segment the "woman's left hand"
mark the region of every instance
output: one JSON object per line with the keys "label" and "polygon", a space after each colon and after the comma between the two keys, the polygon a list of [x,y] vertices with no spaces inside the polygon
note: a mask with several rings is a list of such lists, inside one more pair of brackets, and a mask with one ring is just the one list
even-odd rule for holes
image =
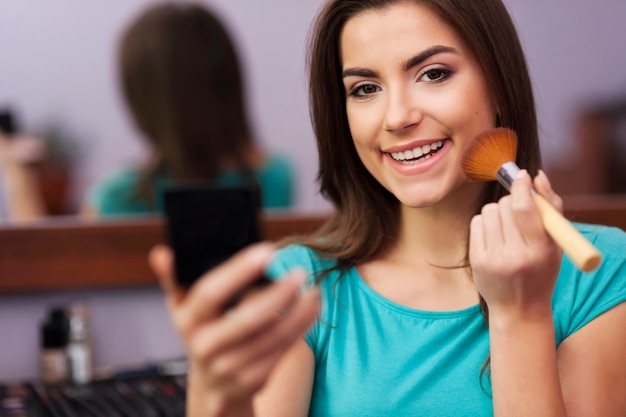
{"label": "woman's left hand", "polygon": [[[484,206],[481,213],[473,218],[471,223],[469,256],[475,284],[488,305],[490,314],[502,314],[528,317],[529,314],[545,314],[550,311],[552,294],[561,263],[562,252],[545,230],[537,209],[531,192],[533,184],[527,172],[522,169],[513,182],[510,195],[505,196],[497,203],[491,203]],[[535,190],[545,198],[560,211],[562,211],[562,200],[552,190],[546,175],[541,170],[534,182]]]}

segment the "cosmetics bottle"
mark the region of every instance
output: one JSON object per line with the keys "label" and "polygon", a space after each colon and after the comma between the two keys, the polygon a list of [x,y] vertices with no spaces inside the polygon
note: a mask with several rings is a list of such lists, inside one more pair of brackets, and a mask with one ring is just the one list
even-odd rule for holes
{"label": "cosmetics bottle", "polygon": [[40,373],[40,377],[41,381],[47,384],[61,383],[67,381],[69,375],[66,349],[68,341],[68,335],[69,325],[67,317],[63,309],[55,308],[50,311],[46,321],[42,324],[41,329]]}
{"label": "cosmetics bottle", "polygon": [[93,377],[92,343],[88,323],[88,310],[85,304],[79,303],[74,303],[67,308],[69,320],[69,334],[67,351],[69,367],[70,381],[75,384],[85,384],[91,381]]}

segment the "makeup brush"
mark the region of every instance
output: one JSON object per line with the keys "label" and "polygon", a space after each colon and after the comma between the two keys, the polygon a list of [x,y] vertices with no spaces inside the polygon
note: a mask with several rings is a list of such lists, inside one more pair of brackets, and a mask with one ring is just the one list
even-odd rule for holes
{"label": "makeup brush", "polygon": [[[470,179],[477,181],[497,181],[510,191],[511,185],[520,168],[515,164],[518,136],[513,130],[505,128],[495,128],[483,132],[476,137],[465,152],[462,162],[462,168]],[[580,270],[588,272],[597,268],[602,260],[601,254],[571,223],[542,196],[533,191],[533,197],[544,226],[547,232]]]}

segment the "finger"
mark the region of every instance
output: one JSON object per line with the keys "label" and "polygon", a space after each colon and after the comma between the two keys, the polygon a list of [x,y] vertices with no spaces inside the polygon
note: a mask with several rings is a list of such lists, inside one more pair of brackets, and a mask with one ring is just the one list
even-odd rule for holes
{"label": "finger", "polygon": [[543,223],[536,207],[532,193],[532,182],[526,170],[521,170],[516,176],[511,187],[512,207],[514,217],[521,235],[525,242],[530,242],[538,236],[547,236]]}
{"label": "finger", "polygon": [[191,343],[192,350],[205,359],[209,359],[239,343],[247,342],[266,330],[280,318],[276,309],[292,309],[300,294],[302,284],[306,279],[306,274],[300,271],[289,274],[286,278],[269,286],[216,320],[209,326],[198,329]]}
{"label": "finger", "polygon": [[307,290],[298,296],[289,310],[279,316],[277,320],[274,320],[268,328],[256,335],[254,342],[242,344],[237,356],[244,359],[244,363],[249,362],[249,358],[260,355],[264,355],[272,351],[282,347],[288,347],[295,339],[303,334],[312,323],[319,312],[319,292],[316,288]]}
{"label": "finger", "polygon": [[243,383],[254,388],[255,390],[259,390],[264,384],[277,362],[283,355],[303,334],[310,326],[319,313],[320,308],[319,299],[319,293],[316,291],[311,291],[302,297],[301,302],[296,311],[291,312],[287,320],[293,320],[290,322],[285,322],[282,327],[277,328],[277,332],[269,336],[269,340],[279,341],[278,347],[268,350],[266,355],[259,361],[248,367],[246,372],[244,372],[241,379]]}
{"label": "finger", "polygon": [[536,191],[547,199],[555,208],[561,212],[563,211],[563,202],[560,196],[554,192],[552,188],[549,180],[543,170],[539,170],[538,174],[534,180],[534,186]]}
{"label": "finger", "polygon": [[[319,290],[309,290],[301,295],[287,314],[264,331],[259,333],[252,339],[240,344],[221,355],[215,363],[215,371],[223,376],[244,375],[252,369],[256,368],[260,363],[266,362],[268,358],[278,358],[290,348],[297,339],[301,337],[310,326],[319,313],[320,306],[319,299]],[[266,368],[267,373],[271,370]],[[265,366],[274,366],[269,364]],[[255,370],[250,372],[254,374]]]}
{"label": "finger", "polygon": [[472,264],[476,263],[479,259],[480,255],[484,253],[486,249],[486,243],[484,237],[484,232],[482,216],[480,215],[475,215],[472,219],[470,225],[469,250],[470,263]]}
{"label": "finger", "polygon": [[173,307],[177,306],[182,300],[184,296],[185,290],[176,283],[173,264],[173,255],[171,249],[165,245],[156,245],[150,250],[148,258],[148,262],[151,268],[157,277],[159,284],[166,296],[167,302]]}
{"label": "finger", "polygon": [[499,213],[502,225],[504,242],[510,246],[523,245],[525,241],[519,229],[520,225],[513,210],[513,198],[510,194],[500,199],[498,203]]}
{"label": "finger", "polygon": [[183,307],[186,311],[182,313],[201,320],[216,317],[222,313],[225,305],[248,286],[260,277],[274,252],[275,246],[267,242],[252,245],[240,251],[224,262],[202,276],[190,289],[187,295],[187,301]]}
{"label": "finger", "polygon": [[489,203],[483,207],[481,211],[485,246],[485,250],[488,251],[502,247],[504,240],[501,220],[498,205],[495,203]]}

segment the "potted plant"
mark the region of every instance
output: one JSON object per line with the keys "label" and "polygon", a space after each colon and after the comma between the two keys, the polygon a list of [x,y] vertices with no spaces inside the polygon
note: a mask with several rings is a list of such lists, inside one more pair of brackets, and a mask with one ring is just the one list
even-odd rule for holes
{"label": "potted plant", "polygon": [[68,214],[72,211],[69,205],[69,194],[73,181],[73,177],[80,153],[80,146],[78,141],[60,121],[54,120],[43,124],[36,136],[43,141],[44,149],[44,155],[37,167],[39,186],[48,214],[53,215],[61,215]]}

